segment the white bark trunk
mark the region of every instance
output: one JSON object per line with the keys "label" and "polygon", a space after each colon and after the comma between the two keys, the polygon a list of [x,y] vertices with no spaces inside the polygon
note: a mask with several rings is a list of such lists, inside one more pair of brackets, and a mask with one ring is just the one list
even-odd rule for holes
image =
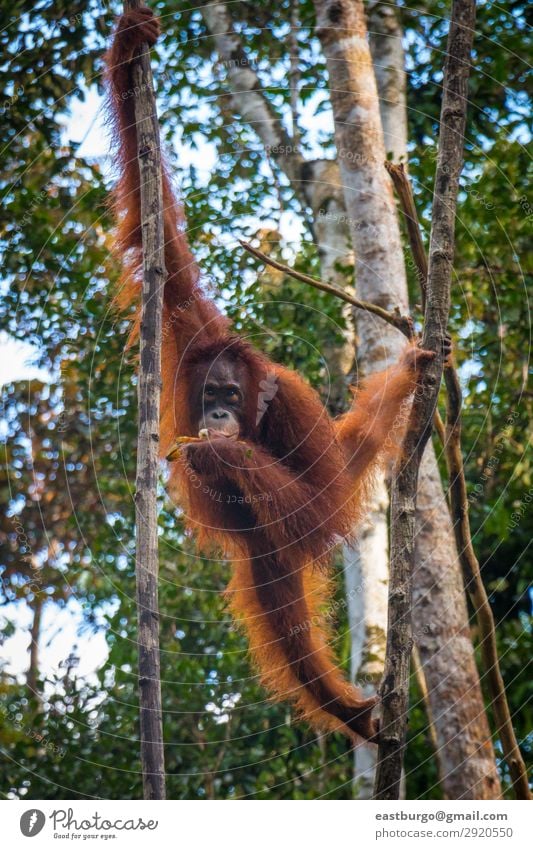
{"label": "white bark trunk", "polygon": [[[398,305],[403,312],[407,307],[407,290],[403,258],[392,190],[383,167],[385,153],[376,85],[366,34],[364,11],[360,0],[315,0],[318,30],[328,65],[337,149],[356,259],[356,281],[359,298],[376,302],[390,309]],[[450,630],[442,618],[442,599],[438,603],[435,593],[424,595],[425,610],[432,613],[420,622],[420,602],[414,606],[415,630],[428,684],[429,696],[439,744],[447,750],[440,760],[448,760],[449,767],[442,769],[444,792],[451,798],[469,798],[469,792],[483,798],[498,798],[500,787],[475,664],[460,570],[448,512],[443,502],[442,487],[431,446],[423,458],[419,488],[419,525],[430,529],[419,538],[417,552],[436,582],[439,565],[446,573],[450,603],[454,609],[454,627]],[[403,343],[397,332],[364,314],[358,322],[365,365],[370,362],[373,368],[382,367],[388,358],[395,358]],[[443,667],[437,662],[438,646],[447,648],[447,660],[455,682],[454,688],[441,686]],[[437,522],[428,523],[428,505],[440,499],[442,503]],[[466,758],[473,758],[472,741],[477,752],[468,775],[461,772]],[[434,631],[434,645],[429,647],[425,636],[429,627]],[[452,734],[445,717],[452,713],[456,727]],[[383,109],[392,110],[392,100],[383,98]],[[468,729],[468,739],[457,733],[457,727]],[[365,763],[357,768],[368,770],[366,754]],[[457,659],[466,665],[459,668]]]}
{"label": "white bark trunk", "polygon": [[[383,478],[379,483],[368,515],[358,537],[358,544],[344,547],[344,570],[348,607],[348,619],[351,636],[351,664],[352,678],[368,696],[373,695],[379,685],[383,671],[386,645],[388,576],[389,572],[387,511],[388,501],[387,489]],[[376,759],[376,747],[362,746],[354,750],[354,788],[358,799],[372,799]]]}
{"label": "white bark trunk", "polygon": [[[388,569],[389,565],[387,513],[389,501],[387,487],[382,479],[368,519],[363,530],[363,536],[360,546],[345,547],[345,575],[349,576],[348,563],[354,573],[375,581],[373,592],[367,589],[364,596],[365,608],[362,612],[362,625],[357,627],[357,610],[349,619],[352,626],[352,669],[355,680],[366,680],[368,673],[364,658],[371,656],[373,684],[366,683],[365,693],[371,694],[372,686],[377,686],[383,671],[386,642]],[[370,45],[379,98],[380,113],[386,154],[395,162],[407,161],[407,130],[406,81],[401,27],[396,13],[390,6],[380,2],[373,2],[368,6]],[[372,798],[377,751],[369,747],[360,747],[354,751],[354,781],[358,798]],[[372,370],[364,360],[364,352],[359,352],[366,371]]]}
{"label": "white bark trunk", "polygon": [[[337,162],[329,160],[317,160],[306,163],[302,170],[305,197],[312,211],[313,230],[320,261],[321,279],[348,290],[353,279],[354,257],[344,203],[343,189]],[[348,394],[348,376],[353,369],[355,344],[355,331],[352,311],[346,303],[342,311],[347,325],[344,334],[344,343],[325,344],[323,353],[327,368],[324,374],[324,386],[327,406],[332,414],[336,415],[344,411]]]}
{"label": "white bark trunk", "polygon": [[[316,3],[318,28],[328,65],[338,156],[356,259],[356,283],[358,296],[389,308],[398,306],[404,313],[407,308],[407,290],[400,236],[390,182],[383,166],[385,155],[375,76],[364,30],[343,29],[342,38],[329,19],[330,3]],[[352,662],[356,680],[366,677],[365,658],[374,656],[374,685],[378,682],[383,670],[387,616],[388,551],[386,523],[387,499],[385,484],[382,478],[359,544],[352,548],[345,547],[345,559],[353,571],[369,582],[363,623],[358,626],[355,611],[349,622],[356,630],[352,638]],[[364,364],[365,373],[380,370],[396,359],[404,343],[401,335],[368,314],[357,314],[359,336],[359,362]],[[366,747],[355,750],[355,781],[359,798],[371,798],[376,752]],[[379,639],[379,650],[375,654],[375,645]]]}
{"label": "white bark trunk", "polygon": [[406,77],[404,65],[403,33],[397,10],[389,3],[373,0],[368,5],[368,26],[370,47],[379,95],[379,102],[386,155],[396,162],[407,162],[407,142],[408,138],[406,94]]}

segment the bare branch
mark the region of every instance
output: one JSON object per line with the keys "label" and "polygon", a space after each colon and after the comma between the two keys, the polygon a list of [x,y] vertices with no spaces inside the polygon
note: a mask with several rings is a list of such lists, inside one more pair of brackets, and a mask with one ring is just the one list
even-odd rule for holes
{"label": "bare branch", "polygon": [[422,304],[422,311],[425,312],[428,266],[427,259],[411,185],[403,164],[397,165],[385,160],[385,167],[391,177],[403,210],[406,220],[409,241],[417,270],[417,275],[421,290]]}
{"label": "bare branch", "polygon": [[414,335],[412,319],[408,316],[403,315],[398,311],[390,312],[375,304],[357,299],[338,287],[324,282],[292,268],[278,261],[273,259],[243,240],[238,240],[242,247],[256,258],[284,273],[319,290],[329,293],[361,310],[374,314],[403,333],[408,339],[412,339]]}

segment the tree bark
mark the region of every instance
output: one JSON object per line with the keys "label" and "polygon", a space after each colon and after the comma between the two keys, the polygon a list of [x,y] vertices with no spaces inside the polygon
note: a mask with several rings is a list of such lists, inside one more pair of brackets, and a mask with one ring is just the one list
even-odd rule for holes
{"label": "tree bark", "polygon": [[[389,498],[384,476],[378,482],[367,518],[356,543],[345,548],[345,561],[355,573],[351,580],[362,580],[366,592],[357,597],[361,611],[354,609],[349,621],[352,625],[352,667],[354,679],[365,682],[364,691],[370,695],[378,684],[383,671],[386,643],[388,571],[389,567],[387,522]],[[373,2],[368,5],[368,24],[370,48],[378,95],[385,154],[396,162],[407,160],[407,132],[406,79],[404,67],[403,34],[397,12],[389,3]],[[359,747],[354,750],[354,778],[359,798],[372,798],[377,749],[368,747]],[[364,371],[368,373],[380,367],[380,362],[373,364],[362,345],[357,353]],[[407,287],[405,277],[396,281],[398,290],[395,294],[399,304],[407,302]],[[396,343],[391,337],[387,353],[388,363],[396,356]],[[387,328],[382,331],[385,337],[394,335]],[[362,627],[358,623],[358,616],[362,616]]]}
{"label": "tree bark", "polygon": [[[374,69],[367,43],[363,10],[350,3],[315,2],[318,32],[328,64],[338,157],[356,260],[356,283],[358,296],[390,309],[398,306],[403,314],[407,309],[407,287],[398,225],[390,183],[383,167],[385,152]],[[366,693],[376,686],[383,670],[387,617],[388,551],[386,530],[388,497],[382,476],[357,544],[345,548],[344,556],[352,575],[345,569],[350,617],[352,625],[352,668],[355,679],[365,683]],[[399,333],[368,316],[358,314],[356,320],[359,333],[358,360],[363,363],[365,373],[379,370],[396,360],[405,342]],[[371,798],[376,760],[376,750],[361,748],[355,751],[354,779],[359,798]],[[360,584],[364,592],[352,598],[350,586]]]}
{"label": "tree bark", "polygon": [[[405,271],[391,183],[383,167],[385,153],[375,77],[366,36],[366,27],[362,3],[351,0],[316,0],[317,31],[327,61],[338,159],[356,262],[355,267],[358,296],[364,300],[371,300],[388,309],[399,307],[403,313],[407,310]],[[377,368],[385,363],[392,347],[398,350],[403,343],[399,334],[391,333],[390,340],[383,337],[381,323],[365,314],[358,323],[361,348]],[[396,283],[391,294],[391,281]]]}
{"label": "tree bark", "polygon": [[437,752],[443,789],[448,799],[498,799],[502,793],[472,645],[466,602],[452,526],[448,520],[449,513],[434,452],[425,451],[423,477],[420,481],[417,496],[415,559],[413,579],[413,621],[414,637],[426,679],[432,718],[438,745]]}
{"label": "tree bark", "polygon": [[[132,68],[137,139],[137,151],[140,175],[140,193],[143,254],[143,275],[140,336],[140,359],[138,377],[138,427],[136,493],[136,581],[137,589],[141,758],[145,799],[165,799],[165,783],[159,648],[157,493],[159,458],[159,410],[160,402],[162,314],[165,272],[162,178],[160,139],[148,45],[144,45]],[[139,0],[126,0],[124,10],[139,8]]]}
{"label": "tree bark", "polygon": [[[388,525],[387,518],[389,497],[383,476],[378,482],[365,520],[358,534],[357,543],[344,546],[344,571],[351,639],[351,668],[352,678],[361,688],[365,696],[374,695],[380,683],[384,666],[386,642],[387,610],[387,592],[389,572],[388,543]],[[354,787],[358,799],[372,799],[377,753],[376,747],[360,746],[354,749]]]}
{"label": "tree bark", "polygon": [[39,670],[39,643],[42,617],[43,603],[43,598],[40,589],[35,596],[34,602],[31,606],[33,613],[33,617],[30,632],[30,657],[28,670],[26,676],[26,682],[28,693],[30,699],[36,699],[40,696],[37,685]]}
{"label": "tree bark", "polygon": [[406,735],[409,691],[409,668],[412,645],[411,613],[412,595],[412,576],[415,564],[415,509],[419,464],[431,430],[443,369],[442,348],[449,312],[455,237],[455,216],[460,173],[462,169],[469,72],[475,20],[475,0],[453,0],[444,71],[437,167],[434,192],[423,341],[423,348],[435,351],[435,358],[426,368],[415,397],[392,490],[391,541],[391,574],[389,588],[389,611],[386,660],[383,688],[383,719],[379,745],[375,790],[375,799],[398,799]]}
{"label": "tree bark", "polygon": [[[492,745],[481,745],[480,741],[488,739],[489,729],[486,715],[482,708],[482,694],[472,645],[463,637],[469,620],[465,602],[453,525],[450,520],[432,442],[426,446],[419,471],[416,523],[413,621],[415,644],[418,648],[426,711],[438,761],[440,781],[447,796],[454,799],[478,785],[484,798],[499,797],[500,787]],[[407,164],[407,135],[404,150],[398,142],[407,123],[403,50],[399,51],[402,35],[397,9],[377,1],[369,6],[370,45],[376,70],[381,115],[385,133],[395,144],[391,159]],[[421,301],[424,308],[427,277],[427,259],[412,198],[401,198],[409,234],[409,240],[421,290]],[[445,670],[455,655],[459,657],[452,687]],[[457,734],[456,724],[470,728],[471,741]],[[445,575],[445,590],[437,591]],[[440,613],[444,604],[446,613],[443,617]],[[453,713],[454,721],[450,724],[449,717]],[[427,621],[435,623],[430,630]],[[435,713],[440,719],[435,726]],[[399,96],[395,96],[395,88],[400,90]],[[468,757],[468,749],[476,754]],[[396,62],[396,73],[391,72]],[[430,592],[431,586],[438,592]]]}
{"label": "tree bark", "polygon": [[386,155],[394,162],[407,162],[407,148],[408,134],[407,123],[406,78],[404,63],[403,30],[400,21],[397,7],[380,0],[371,0],[367,7],[369,42],[376,79]]}

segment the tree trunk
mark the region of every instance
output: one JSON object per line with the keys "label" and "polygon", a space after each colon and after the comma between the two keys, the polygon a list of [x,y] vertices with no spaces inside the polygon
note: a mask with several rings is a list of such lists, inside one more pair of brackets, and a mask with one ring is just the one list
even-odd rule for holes
{"label": "tree trunk", "polygon": [[[398,305],[403,313],[407,307],[407,291],[402,251],[391,186],[383,165],[385,151],[380,123],[376,83],[367,42],[363,7],[360,0],[316,0],[318,32],[327,61],[335,125],[336,141],[347,210],[356,257],[357,296],[391,309]],[[451,734],[439,698],[445,696],[448,710],[453,711],[459,727],[469,727],[469,735],[483,756],[476,758],[477,786],[493,786],[493,798],[499,798],[499,786],[474,657],[461,577],[448,510],[441,509],[438,526],[429,524],[424,505],[443,501],[441,479],[432,474],[436,461],[431,445],[424,455],[421,468],[418,522],[422,536],[417,542],[417,555],[424,564],[424,572],[432,574],[432,584],[437,584],[445,570],[455,615],[461,627],[451,634],[432,596],[426,599],[432,615],[421,623],[415,594],[414,628],[427,680],[432,713],[440,745],[447,747],[443,759],[455,764],[455,774],[443,767],[443,791],[450,797],[467,797],[473,785],[466,774],[461,789],[457,787],[465,760],[472,752],[468,741],[461,735]],[[362,354],[377,368],[396,356],[403,343],[398,332],[365,314],[358,319]],[[447,693],[440,693],[442,669],[426,646],[428,620],[434,630],[435,642],[460,659],[467,653],[470,660],[465,665],[468,677],[458,673],[453,705]]]}
{"label": "tree trunk", "polygon": [[[444,67],[437,164],[432,208],[431,231],[424,315],[423,348],[434,352],[434,359],[428,363],[419,379],[419,390],[415,396],[393,482],[391,504],[391,570],[389,590],[387,647],[383,688],[383,717],[379,743],[375,790],[375,799],[398,799],[407,729],[409,694],[410,659],[412,648],[411,612],[416,530],[415,526],[418,473],[425,446],[430,438],[443,370],[443,345],[449,317],[455,240],[455,222],[459,180],[462,169],[470,67],[475,20],[475,0],[453,0]],[[480,791],[475,785],[469,792],[476,797]]]}
{"label": "tree trunk", "polygon": [[33,616],[30,632],[30,657],[28,670],[26,676],[26,683],[30,699],[36,699],[39,695],[37,684],[39,671],[39,643],[43,605],[43,600],[41,591],[39,590],[36,595],[32,606]]}
{"label": "tree trunk", "polygon": [[[305,197],[312,211],[313,233],[319,256],[321,279],[344,289],[349,289],[353,279],[354,255],[345,211],[343,189],[337,162],[330,160],[315,160],[305,163],[302,170],[304,180],[303,189]],[[325,385],[326,404],[333,416],[344,412],[348,391],[348,377],[352,370],[354,361],[355,333],[352,310],[348,304],[344,304],[343,313],[346,323],[343,345],[336,342],[324,345],[323,355],[327,366]]]}
{"label": "tree trunk", "polygon": [[[352,678],[361,688],[366,697],[376,693],[383,672],[386,642],[387,608],[387,591],[389,571],[388,552],[388,525],[387,521],[388,493],[383,477],[379,482],[368,514],[358,534],[358,544],[344,546],[344,570],[351,640],[351,666]],[[361,746],[354,749],[354,788],[358,799],[372,799],[377,747]]]}
{"label": "tree trunk", "polygon": [[[383,477],[378,483],[375,497],[357,543],[345,549],[345,561],[355,573],[351,578],[345,567],[347,582],[362,581],[365,591],[358,599],[350,618],[352,632],[352,670],[354,679],[363,682],[364,693],[370,695],[378,686],[383,670],[385,655],[387,619],[387,592],[389,568],[387,515],[389,502],[388,490]],[[397,13],[391,6],[380,2],[373,2],[368,6],[370,46],[378,92],[380,113],[386,154],[395,162],[407,161],[407,133],[406,80],[402,39],[403,34]],[[377,751],[374,747],[357,747],[354,752],[354,779],[358,798],[372,798]],[[365,352],[360,348],[359,357],[366,373],[376,368],[365,356]],[[397,294],[398,304],[407,301],[407,288],[403,293],[399,286]],[[395,358],[395,349],[390,349],[390,357]],[[349,612],[352,600],[348,594]],[[388,327],[383,333],[389,334]]]}
{"label": "tree trunk", "polygon": [[415,553],[415,569],[413,579],[413,631],[427,685],[432,718],[437,740],[443,789],[448,799],[497,799],[502,794],[473,650],[462,578],[454,537],[434,451],[425,450],[417,497]]}
{"label": "tree trunk", "polygon": [[[159,460],[159,431],[163,292],[165,276],[162,175],[160,140],[148,45],[144,44],[132,67],[140,188],[140,216],[142,231],[143,265],[138,390],[138,425],[135,505],[136,509],[136,590],[138,621],[138,654],[141,759],[144,799],[165,799],[165,782],[159,646],[157,492]],[[139,7],[138,0],[128,0],[123,4],[126,10]]]}
{"label": "tree trunk", "polygon": [[373,0],[368,3],[368,19],[369,41],[378,91],[385,150],[386,154],[395,162],[407,162],[407,142],[408,138],[406,92],[406,77],[404,65],[403,31],[399,18],[397,7],[379,0]]}

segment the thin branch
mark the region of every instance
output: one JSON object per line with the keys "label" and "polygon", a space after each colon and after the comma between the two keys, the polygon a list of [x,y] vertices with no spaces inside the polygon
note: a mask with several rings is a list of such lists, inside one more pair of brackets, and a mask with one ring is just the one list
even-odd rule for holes
{"label": "thin branch", "polygon": [[397,308],[393,313],[373,303],[359,300],[338,287],[324,282],[292,268],[270,257],[243,240],[238,240],[242,247],[254,257],[291,277],[307,284],[319,290],[329,293],[359,309],[376,315],[398,330],[409,339],[414,338],[413,322],[410,316],[403,316]]}
{"label": "thin branch", "polygon": [[403,164],[396,165],[389,161],[384,162],[385,167],[391,177],[405,215],[409,240],[417,270],[417,275],[421,289],[422,307],[422,312],[425,312],[428,266],[425,248],[423,242],[411,185]]}
{"label": "thin branch", "polygon": [[[428,265],[426,252],[422,236],[421,228],[412,190],[412,186],[405,168],[403,164],[397,165],[389,161],[385,161],[384,165],[392,180],[399,199],[401,207],[407,222],[407,229],[409,241],[416,267],[418,280],[421,288],[422,311],[425,312]],[[435,409],[433,420],[434,425],[442,444],[445,445],[445,426],[439,411]]]}
{"label": "thin branch", "polygon": [[[159,649],[157,494],[161,365],[162,312],[165,271],[161,156],[159,129],[148,45],[144,43],[132,65],[132,71],[140,187],[140,215],[142,232],[143,264],[138,392],[138,425],[136,491],[136,585],[138,620],[139,682],[141,761],[145,799],[165,799],[165,781]],[[139,0],[124,0],[124,11],[139,8]]]}
{"label": "thin branch", "polygon": [[386,658],[382,689],[382,726],[379,738],[374,799],[398,799],[405,747],[409,699],[410,658],[413,642],[411,621],[412,607],[412,579],[414,564],[416,496],[420,462],[429,437],[443,371],[443,344],[448,320],[455,236],[455,217],[460,173],[462,169],[468,83],[475,18],[475,0],[453,0],[444,71],[437,167],[435,178],[423,341],[424,349],[435,351],[435,358],[427,367],[420,381],[420,390],[415,395],[399,462],[393,479],[391,506],[391,549]]}
{"label": "thin branch", "polygon": [[[245,241],[239,240],[240,244],[252,255],[275,268],[296,279],[322,291],[327,292],[359,309],[370,312],[378,316],[401,332],[411,341],[415,336],[411,317],[401,315],[398,310],[392,313],[370,302],[359,301],[340,288],[307,275],[271,258]],[[435,410],[433,423],[443,445],[445,441],[445,426],[438,410]]]}
{"label": "thin branch", "polygon": [[[479,563],[474,550],[470,526],[466,480],[461,445],[461,421],[462,393],[456,368],[451,363],[444,368],[444,378],[447,391],[447,405],[446,428],[441,437],[445,452],[450,484],[450,505],[455,536],[466,587],[475,611],[480,635],[480,648],[490,696],[497,727],[496,732],[500,735],[505,759],[508,765],[517,798],[531,799],[526,770],[513,727],[503,679],[501,674],[497,649],[496,630],[491,606],[484,586]],[[411,225],[408,230],[411,247],[419,272],[419,280],[427,271],[427,261],[422,241],[419,222],[410,181],[404,169],[387,162],[385,166],[391,175],[403,210]],[[442,420],[437,412],[443,430]]]}

